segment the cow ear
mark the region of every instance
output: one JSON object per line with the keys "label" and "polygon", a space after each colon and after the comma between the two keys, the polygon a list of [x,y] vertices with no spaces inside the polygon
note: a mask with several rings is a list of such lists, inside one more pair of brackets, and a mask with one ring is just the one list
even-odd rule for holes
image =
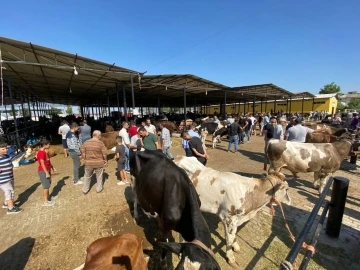
{"label": "cow ear", "polygon": [[162,242],[157,242],[156,245],[157,246],[172,252],[178,255],[180,255],[182,247],[180,243],[170,242],[172,243]]}

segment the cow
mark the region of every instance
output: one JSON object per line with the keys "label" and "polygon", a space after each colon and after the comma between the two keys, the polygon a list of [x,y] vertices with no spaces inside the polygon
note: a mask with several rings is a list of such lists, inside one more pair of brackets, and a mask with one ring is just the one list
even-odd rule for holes
{"label": "cow", "polygon": [[315,189],[316,187],[321,195],[329,175],[337,171],[340,167],[341,163],[349,153],[352,145],[351,141],[347,140],[341,140],[331,143],[302,143],[277,140],[274,139],[269,141],[267,152],[267,155],[270,163],[270,167],[269,171],[273,170],[279,172],[281,168],[285,168],[292,172],[295,177],[298,172],[314,172],[314,181],[313,183]]}
{"label": "cow", "polygon": [[117,145],[116,141],[116,137],[119,136],[119,132],[118,131],[115,131],[107,133],[102,133],[101,135],[101,139],[100,139],[105,145],[107,149],[110,149],[116,146]]}
{"label": "cow", "polygon": [[207,129],[203,129],[205,130],[201,130],[200,135],[201,140],[203,145],[205,145],[205,142],[207,141],[205,141],[208,134],[208,133]]}
{"label": "cow", "polygon": [[190,178],[201,200],[201,210],[210,213],[215,214],[219,217],[225,228],[226,244],[226,254],[229,264],[238,268],[232,249],[236,252],[240,252],[240,248],[236,240],[236,235],[237,229],[240,225],[254,217],[259,210],[268,203],[273,196],[279,201],[290,204],[290,200],[287,194],[288,184],[284,182],[285,176],[280,173],[273,173],[262,179],[258,179],[246,177],[230,172],[223,172],[212,169],[203,165],[194,157],[177,157],[174,162],[181,168],[183,168]]}
{"label": "cow", "polygon": [[348,130],[345,128],[334,130],[335,128],[330,129],[326,128],[325,129],[323,132],[312,133],[308,133],[306,136],[306,143],[331,143],[339,139],[343,134],[348,133]]}
{"label": "cow", "polygon": [[156,217],[159,228],[165,239],[171,230],[177,231],[189,243],[171,243],[161,242],[157,244],[163,249],[162,259],[165,255],[164,251],[168,250],[177,254],[182,254],[180,262],[176,269],[184,269],[184,264],[189,263],[193,264],[194,269],[221,269],[214,258],[210,249],[210,231],[200,211],[200,201],[193,185],[186,173],[177,166],[160,151],[152,151],[147,150],[135,152],[130,159],[130,171],[132,178],[132,182],[134,209],[134,218],[138,220],[137,202],[147,214]]}
{"label": "cow", "polygon": [[121,233],[117,235],[98,239],[92,243],[90,245],[87,249],[87,253],[85,263],[77,268],[75,270],[84,270],[107,269],[121,269],[125,270],[130,269],[147,270],[147,262],[144,256],[142,242],[143,244],[143,238],[131,233]]}
{"label": "cow", "polygon": [[221,137],[227,135],[228,133],[228,129],[225,127],[223,127],[214,132],[213,136],[212,137],[212,148],[215,148],[217,143],[221,143]]}

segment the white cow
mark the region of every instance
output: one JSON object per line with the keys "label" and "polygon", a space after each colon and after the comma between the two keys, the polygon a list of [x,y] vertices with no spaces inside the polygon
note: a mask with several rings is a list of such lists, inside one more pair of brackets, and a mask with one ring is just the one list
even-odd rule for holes
{"label": "white cow", "polygon": [[235,258],[232,249],[237,252],[241,249],[236,241],[236,234],[238,226],[254,217],[259,210],[268,203],[273,196],[278,200],[290,205],[290,199],[287,194],[288,184],[284,181],[285,177],[282,173],[273,173],[262,179],[250,178],[246,177],[230,172],[222,172],[204,166],[194,157],[177,157],[175,163],[180,167],[184,169],[192,181],[194,186],[200,197],[202,211],[215,214],[219,216],[225,228],[226,240],[226,255],[230,265],[236,266]]}

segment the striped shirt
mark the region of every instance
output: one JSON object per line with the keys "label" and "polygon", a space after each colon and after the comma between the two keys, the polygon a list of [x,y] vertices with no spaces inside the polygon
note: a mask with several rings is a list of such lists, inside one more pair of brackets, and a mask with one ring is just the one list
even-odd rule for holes
{"label": "striped shirt", "polygon": [[171,145],[170,133],[168,129],[164,127],[163,126],[161,133],[161,144],[166,148],[170,147]]}
{"label": "striped shirt", "polygon": [[95,139],[91,139],[89,140],[88,140],[82,145],[81,150],[85,155],[85,165],[86,167],[95,168],[101,168],[104,166],[104,162],[106,159],[107,154],[107,150],[103,142],[99,140]]}
{"label": "striped shirt", "polygon": [[70,132],[67,133],[66,137],[68,149],[69,152],[75,152],[79,155],[81,154],[80,152],[80,148],[81,144],[80,141],[76,135],[76,134],[70,131]]}
{"label": "striped shirt", "polygon": [[13,165],[11,160],[8,155],[3,155],[5,156],[0,156],[0,184],[3,184],[14,180],[13,171]]}

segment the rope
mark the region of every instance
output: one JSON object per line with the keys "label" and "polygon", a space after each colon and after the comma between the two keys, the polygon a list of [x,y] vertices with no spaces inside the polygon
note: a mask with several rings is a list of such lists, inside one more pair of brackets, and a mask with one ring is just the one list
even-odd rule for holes
{"label": "rope", "polygon": [[196,239],[191,242],[192,243],[204,249],[205,250],[206,250],[216,261],[215,256],[212,250],[209,248],[203,243],[199,240]]}

